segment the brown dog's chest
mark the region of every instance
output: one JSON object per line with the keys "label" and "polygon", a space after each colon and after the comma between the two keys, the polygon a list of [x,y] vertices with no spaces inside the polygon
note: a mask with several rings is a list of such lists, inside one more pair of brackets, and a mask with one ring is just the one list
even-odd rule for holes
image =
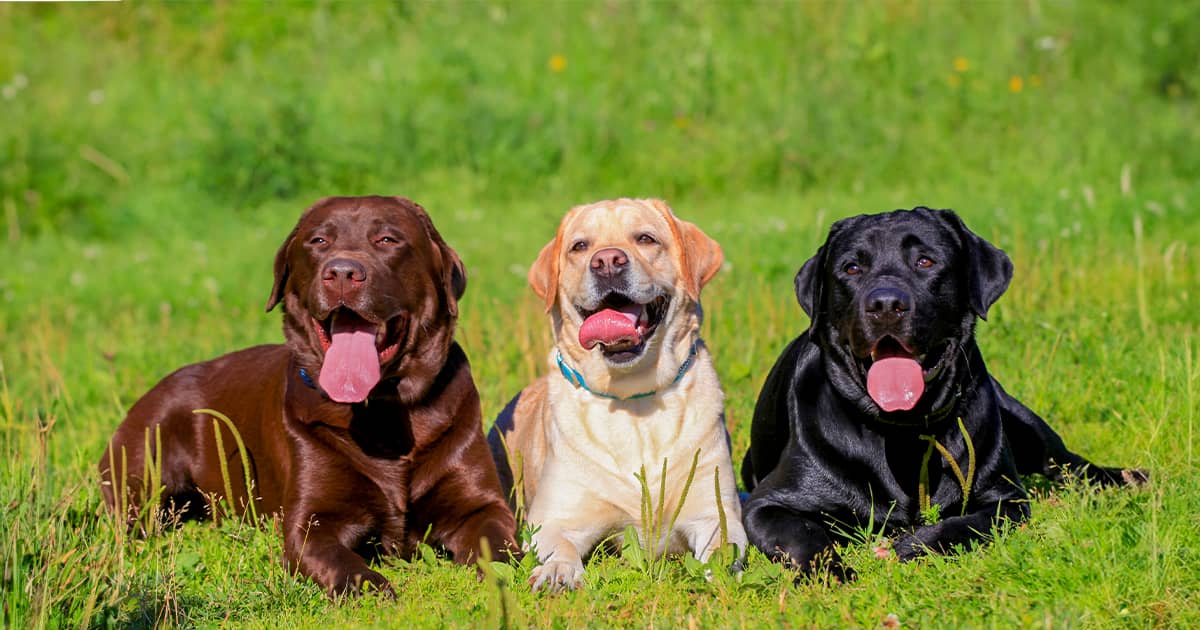
{"label": "brown dog's chest", "polygon": [[364,403],[351,405],[335,403],[302,384],[289,383],[288,401],[286,415],[292,442],[293,466],[304,471],[303,477],[311,480],[313,487],[352,506],[355,502],[374,507],[377,514],[387,514],[402,518],[408,507],[415,440],[412,429],[411,410],[395,401],[370,399]]}

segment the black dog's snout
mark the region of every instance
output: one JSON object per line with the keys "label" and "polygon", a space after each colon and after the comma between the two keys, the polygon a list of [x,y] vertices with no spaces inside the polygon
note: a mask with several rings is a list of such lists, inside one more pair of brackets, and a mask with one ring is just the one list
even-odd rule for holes
{"label": "black dog's snout", "polygon": [[627,254],[622,250],[615,248],[606,248],[595,253],[592,257],[590,263],[590,267],[593,273],[600,277],[607,278],[611,278],[616,276],[622,272],[628,267],[629,261]]}
{"label": "black dog's snout", "polygon": [[880,319],[898,319],[903,317],[908,311],[912,310],[913,305],[911,296],[905,291],[892,287],[881,287],[870,291],[865,298],[864,309],[867,314]]}
{"label": "black dog's snout", "polygon": [[345,258],[336,258],[325,264],[322,273],[322,279],[327,283],[339,285],[347,289],[346,285],[353,286],[360,284],[366,280],[367,273],[365,267],[359,262]]}

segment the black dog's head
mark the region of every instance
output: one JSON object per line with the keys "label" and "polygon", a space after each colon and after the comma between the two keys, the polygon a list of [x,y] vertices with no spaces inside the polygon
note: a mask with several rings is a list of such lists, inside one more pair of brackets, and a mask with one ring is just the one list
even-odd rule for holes
{"label": "black dog's head", "polygon": [[967,229],[953,211],[922,208],[848,218],[834,224],[823,247],[799,271],[795,280],[797,299],[812,321],[810,337],[825,350],[831,380],[840,393],[868,414],[899,424],[923,424],[954,402],[962,378],[967,376],[958,359],[964,346],[973,342],[975,317],[986,319],[988,309],[1009,285],[1013,267],[1006,254]]}

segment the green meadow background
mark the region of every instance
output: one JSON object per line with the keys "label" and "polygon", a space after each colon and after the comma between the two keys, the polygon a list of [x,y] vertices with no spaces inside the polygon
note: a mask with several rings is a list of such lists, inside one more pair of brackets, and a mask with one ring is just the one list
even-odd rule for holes
{"label": "green meadow background", "polygon": [[[0,621],[4,626],[491,627],[1190,627],[1200,616],[1200,505],[1196,431],[1200,361],[1200,2],[1025,1],[1017,2],[524,2],[0,4]],[[728,265],[704,291],[705,333],[722,379],[736,459],[745,452],[756,392],[777,354],[808,323],[792,296],[792,277],[837,217],[921,205],[952,208],[1015,260],[1016,279],[978,332],[991,369],[1010,391],[1047,417],[1073,448],[1102,463],[1143,466],[1153,472],[1148,488],[1114,491],[1039,486],[1031,521],[981,551],[902,565],[873,557],[879,534],[866,531],[843,551],[861,576],[853,585],[800,582],[753,552],[741,577],[676,559],[648,567],[630,553],[592,558],[584,591],[557,596],[528,593],[529,564],[493,566],[483,582],[430,551],[382,565],[400,596],[329,603],[315,585],[282,569],[277,531],[236,521],[194,524],[143,539],[125,540],[101,509],[95,467],[110,434],[135,399],[174,368],[248,345],[281,340],[280,315],[264,313],[274,252],[303,208],[323,194],[402,194],[421,202],[469,269],[459,331],[483,399],[485,427],[510,396],[547,368],[548,326],[524,280],[527,268],[570,205],[619,196],[658,196],[723,244]]]}

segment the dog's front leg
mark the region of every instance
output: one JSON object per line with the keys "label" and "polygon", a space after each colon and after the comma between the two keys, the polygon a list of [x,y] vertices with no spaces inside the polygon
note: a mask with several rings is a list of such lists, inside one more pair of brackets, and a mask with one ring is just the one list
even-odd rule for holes
{"label": "dog's front leg", "polygon": [[395,595],[393,588],[384,576],[369,568],[365,560],[344,543],[343,539],[351,534],[345,524],[339,521],[336,515],[294,510],[284,515],[284,557],[289,570],[308,576],[322,586],[330,597],[345,594],[357,594],[369,583],[377,590],[390,597]]}
{"label": "dog's front leg", "polygon": [[678,526],[688,542],[689,548],[698,560],[705,562],[726,543],[732,543],[737,547],[739,560],[744,557],[748,545],[746,534],[739,517],[735,512],[729,509],[725,519],[725,531],[722,537],[721,520],[718,516],[693,519]]}
{"label": "dog's front leg", "polygon": [[515,525],[512,513],[502,499],[498,499],[493,503],[482,507],[468,506],[474,508],[469,515],[465,516],[456,513],[448,514],[448,518],[439,519],[435,525],[435,535],[451,553],[455,562],[459,564],[469,564],[474,563],[482,551],[485,539],[492,561],[507,561],[510,555],[519,559],[521,554],[514,537]]}
{"label": "dog's front leg", "polygon": [[844,564],[834,548],[834,542],[830,532],[819,520],[819,515],[798,512],[782,506],[752,499],[744,508],[746,532],[749,541],[772,559],[799,570],[803,577],[818,572],[825,572],[844,582],[854,580],[857,574]]}
{"label": "dog's front leg", "polygon": [[546,586],[552,592],[575,589],[581,586],[584,572],[582,557],[596,544],[603,532],[598,528],[565,529],[554,525],[543,524],[531,537],[540,565],[533,570],[530,578],[531,590],[536,591]]}
{"label": "dog's front leg", "polygon": [[936,523],[919,527],[898,537],[892,547],[901,561],[912,560],[926,553],[947,553],[953,551],[955,547],[971,548],[990,539],[993,529],[1001,521],[1021,522],[1027,519],[1029,514],[1028,506],[1025,502],[1011,501],[1002,501],[998,506],[994,503],[987,505],[976,511],[965,515],[945,518]]}

